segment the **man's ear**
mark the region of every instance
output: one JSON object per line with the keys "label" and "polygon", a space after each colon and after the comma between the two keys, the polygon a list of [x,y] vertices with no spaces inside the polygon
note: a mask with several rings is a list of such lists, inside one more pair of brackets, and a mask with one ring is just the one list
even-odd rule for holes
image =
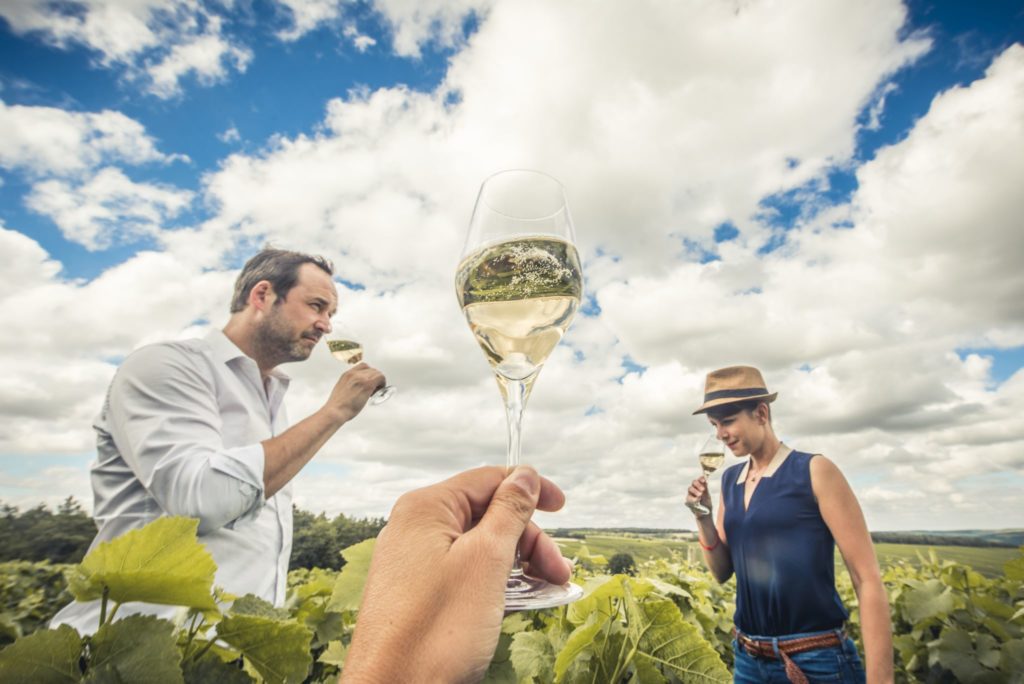
{"label": "man's ear", "polygon": [[248,303],[256,310],[261,311],[265,311],[271,307],[276,299],[276,295],[271,284],[268,280],[262,280],[252,287],[249,294]]}

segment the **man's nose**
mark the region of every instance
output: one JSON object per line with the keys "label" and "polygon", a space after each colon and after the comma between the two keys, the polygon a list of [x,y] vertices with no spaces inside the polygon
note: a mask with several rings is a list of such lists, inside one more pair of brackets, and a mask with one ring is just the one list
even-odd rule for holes
{"label": "man's nose", "polygon": [[315,326],[324,334],[329,334],[332,330],[332,324],[330,318],[322,316],[316,321]]}

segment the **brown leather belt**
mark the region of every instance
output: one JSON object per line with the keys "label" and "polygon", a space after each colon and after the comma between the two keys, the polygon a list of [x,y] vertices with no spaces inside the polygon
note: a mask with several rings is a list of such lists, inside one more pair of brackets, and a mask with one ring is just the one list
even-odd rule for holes
{"label": "brown leather belt", "polygon": [[734,634],[738,644],[751,656],[769,659],[777,659],[781,656],[788,679],[793,684],[808,684],[807,678],[789,656],[795,654],[818,649],[843,646],[843,640],[837,633],[833,632],[812,636],[782,640],[778,641],[778,656],[772,641],[752,639],[734,629]]}

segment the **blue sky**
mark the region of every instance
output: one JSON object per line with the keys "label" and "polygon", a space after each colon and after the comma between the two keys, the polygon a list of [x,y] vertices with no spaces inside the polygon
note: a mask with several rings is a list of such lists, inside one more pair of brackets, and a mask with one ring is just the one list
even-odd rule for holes
{"label": "blue sky", "polygon": [[[0,391],[0,498],[24,507],[73,495],[89,503],[90,423],[118,361],[137,346],[221,326],[234,269],[263,241],[326,254],[338,263],[343,316],[362,330],[370,356],[401,389],[399,399],[367,412],[331,442],[297,486],[298,501],[311,510],[382,515],[401,492],[470,466],[503,459],[503,415],[488,371],[453,301],[450,278],[477,185],[491,171],[512,166],[538,167],[559,177],[569,190],[587,281],[587,305],[543,374],[527,416],[525,457],[565,486],[570,504],[551,524],[687,526],[679,504],[705,426],[690,415],[708,369],[739,362],[757,364],[780,393],[779,430],[793,445],[833,456],[867,504],[870,524],[880,529],[1024,526],[1015,493],[1024,482],[1019,410],[1024,408],[1024,288],[1020,231],[1024,104],[1024,11],[1018,2],[839,2],[662,4],[460,0],[424,2],[262,2],[236,5],[106,1],[52,5],[32,0],[0,9],[0,233],[9,326],[0,336],[0,361],[10,386]],[[335,370],[325,353],[292,372],[291,416],[299,418],[322,403]],[[981,478],[964,461],[983,457],[1000,476]]]}

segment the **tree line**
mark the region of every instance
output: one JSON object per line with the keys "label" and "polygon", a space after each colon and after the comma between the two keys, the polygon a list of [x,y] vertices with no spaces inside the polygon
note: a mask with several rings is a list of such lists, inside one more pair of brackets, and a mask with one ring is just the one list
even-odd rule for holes
{"label": "tree line", "polygon": [[[34,562],[47,561],[54,563],[80,563],[97,531],[96,525],[79,502],[72,497],[67,497],[54,511],[42,504],[22,512],[17,507],[0,502],[0,562],[22,560]],[[325,568],[338,571],[345,563],[339,551],[362,540],[376,536],[387,522],[385,518],[351,518],[341,514],[329,519],[324,513],[315,514],[293,507],[294,533],[289,569],[306,568]]]}

